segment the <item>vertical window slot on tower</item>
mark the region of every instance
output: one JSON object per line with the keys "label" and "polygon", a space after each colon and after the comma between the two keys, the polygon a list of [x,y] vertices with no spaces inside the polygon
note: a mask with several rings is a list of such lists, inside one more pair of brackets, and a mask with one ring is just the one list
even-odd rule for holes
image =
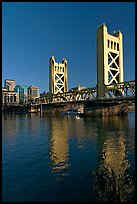
{"label": "vertical window slot on tower", "polygon": [[119,51],[119,43],[117,43],[117,51]]}
{"label": "vertical window slot on tower", "polygon": [[114,42],[114,50],[116,50],[116,42]]}
{"label": "vertical window slot on tower", "polygon": [[108,40],[108,49],[110,46],[110,40]]}
{"label": "vertical window slot on tower", "polygon": [[111,41],[111,49],[113,49],[113,41]]}

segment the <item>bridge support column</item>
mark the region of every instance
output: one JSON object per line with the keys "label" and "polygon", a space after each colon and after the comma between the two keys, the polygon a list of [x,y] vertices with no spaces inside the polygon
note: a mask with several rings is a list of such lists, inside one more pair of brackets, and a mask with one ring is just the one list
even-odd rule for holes
{"label": "bridge support column", "polygon": [[128,103],[114,104],[105,104],[98,103],[94,104],[85,105],[87,104],[85,104],[84,112],[84,116],[91,116],[89,117],[96,116],[106,116],[104,117],[111,116],[115,116],[126,115],[128,111]]}

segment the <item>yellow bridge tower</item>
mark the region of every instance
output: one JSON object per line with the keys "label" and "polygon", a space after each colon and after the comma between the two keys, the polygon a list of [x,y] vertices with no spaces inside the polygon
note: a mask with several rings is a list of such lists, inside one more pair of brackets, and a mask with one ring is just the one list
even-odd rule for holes
{"label": "yellow bridge tower", "polygon": [[55,94],[67,92],[68,88],[67,75],[67,60],[65,59],[62,60],[62,63],[55,62],[55,60],[54,56],[52,56],[49,61],[50,70],[49,71],[49,91],[50,99],[51,99],[53,94]]}
{"label": "yellow bridge tower", "polygon": [[113,35],[108,34],[107,30],[107,26],[104,24],[97,28],[97,87],[97,96],[100,97],[104,96],[105,92],[105,85],[111,85],[117,83],[123,82],[123,51],[122,38],[122,34],[120,31],[116,32],[115,31]]}

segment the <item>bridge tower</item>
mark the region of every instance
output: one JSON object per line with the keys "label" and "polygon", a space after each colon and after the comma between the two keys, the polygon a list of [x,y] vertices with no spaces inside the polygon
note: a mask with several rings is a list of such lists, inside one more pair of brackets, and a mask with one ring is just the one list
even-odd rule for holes
{"label": "bridge tower", "polygon": [[98,26],[97,33],[97,97],[101,97],[104,96],[105,92],[105,85],[111,85],[117,83],[123,82],[123,51],[122,38],[122,34],[120,31],[116,32],[115,31],[113,35],[108,34],[107,29],[107,27],[104,22],[104,24],[99,27]]}
{"label": "bridge tower", "polygon": [[68,87],[67,76],[67,60],[64,58],[63,57],[62,63],[55,62],[55,60],[54,56],[52,56],[49,61],[49,66],[50,70],[49,71],[49,95],[51,100],[53,94],[55,94],[67,92]]}

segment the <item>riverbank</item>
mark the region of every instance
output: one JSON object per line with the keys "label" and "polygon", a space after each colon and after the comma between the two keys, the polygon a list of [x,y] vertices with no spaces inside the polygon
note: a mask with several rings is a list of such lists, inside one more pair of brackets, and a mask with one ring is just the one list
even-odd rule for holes
{"label": "riverbank", "polygon": [[[34,105],[28,104],[24,105],[8,105],[2,106],[2,112],[5,113],[39,113],[39,112],[43,114],[63,114],[61,113],[69,108],[73,108],[70,105],[62,107],[58,106],[53,107],[49,105],[49,106],[41,108],[42,107]],[[91,106],[90,107],[86,107],[85,111],[82,111],[79,115],[80,117],[95,116],[93,115],[100,116],[98,115],[105,116],[109,116],[122,115],[126,115],[128,111],[135,111],[135,105],[133,102],[133,104],[129,106],[126,104],[121,104],[114,106],[103,107],[103,106],[99,108],[98,106],[95,110],[95,108]],[[79,105],[75,107],[77,110],[81,110]]]}

